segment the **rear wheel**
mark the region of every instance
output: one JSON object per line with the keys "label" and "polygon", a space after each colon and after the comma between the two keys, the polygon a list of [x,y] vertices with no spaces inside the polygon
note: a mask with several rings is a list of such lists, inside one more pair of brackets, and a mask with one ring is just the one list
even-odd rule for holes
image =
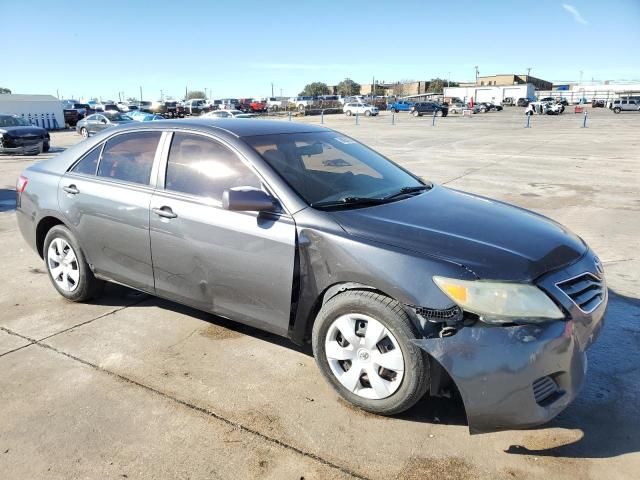
{"label": "rear wheel", "polygon": [[62,296],[71,301],[80,302],[96,297],[101,293],[104,282],[95,278],[85,259],[84,255],[70,230],[61,225],[56,225],[46,234],[43,252],[47,269],[51,283]]}
{"label": "rear wheel", "polygon": [[371,116],[371,112],[370,110],[366,110],[364,114],[366,116]]}
{"label": "rear wheel", "polygon": [[43,152],[49,152],[50,148],[50,143],[49,141],[45,141],[43,144]]}
{"label": "rear wheel", "polygon": [[437,110],[436,112],[436,116],[438,117],[442,117],[443,116],[443,112],[441,110]]}
{"label": "rear wheel", "polygon": [[82,127],[80,131],[80,133],[83,138],[87,138],[89,137],[89,133],[87,129],[84,127]]}
{"label": "rear wheel", "polygon": [[427,355],[410,341],[418,336],[416,330],[407,314],[399,303],[388,297],[371,291],[354,290],[345,292],[330,299],[322,308],[315,321],[312,338],[314,356],[323,375],[335,390],[345,399],[358,407],[376,414],[391,415],[399,413],[411,407],[426,393],[429,382],[429,367]]}
{"label": "rear wheel", "polygon": [[353,113],[349,110],[348,109],[345,113],[347,116],[351,116],[352,114]]}

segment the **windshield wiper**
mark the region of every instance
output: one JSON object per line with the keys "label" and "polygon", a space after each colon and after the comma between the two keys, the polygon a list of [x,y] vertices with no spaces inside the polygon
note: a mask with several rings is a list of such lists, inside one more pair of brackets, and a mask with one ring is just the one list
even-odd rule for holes
{"label": "windshield wiper", "polygon": [[432,189],[434,184],[425,184],[423,185],[414,186],[408,187],[403,187],[398,191],[392,194],[388,195],[381,200],[385,201],[390,200],[399,197]]}
{"label": "windshield wiper", "polygon": [[338,207],[350,207],[354,206],[377,205],[385,203],[385,199],[376,198],[368,197],[345,197],[341,199],[335,201],[331,201],[317,202],[310,205],[315,208],[319,207],[323,208]]}

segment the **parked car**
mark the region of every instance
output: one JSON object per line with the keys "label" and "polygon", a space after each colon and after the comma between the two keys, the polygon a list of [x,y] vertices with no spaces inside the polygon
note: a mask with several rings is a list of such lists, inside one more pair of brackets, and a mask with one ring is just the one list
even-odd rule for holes
{"label": "parked car", "polygon": [[465,110],[469,109],[469,108],[466,104],[459,102],[458,102],[451,104],[449,107],[449,113],[456,114],[460,114]]}
{"label": "parked car", "polygon": [[216,110],[203,114],[203,117],[208,118],[255,118],[258,116],[253,113],[247,113],[240,110]]}
{"label": "parked car", "polygon": [[119,109],[117,105],[115,104],[108,103],[103,105],[103,108],[105,112],[114,111],[116,112],[120,110]]}
{"label": "parked car", "polygon": [[592,108],[604,108],[606,105],[606,100],[602,99],[593,99],[592,102]]}
{"label": "parked car", "polygon": [[85,138],[100,132],[105,129],[119,125],[129,123],[133,121],[131,117],[120,112],[104,112],[93,114],[78,122],[76,126],[76,132]]}
{"label": "parked car", "polygon": [[502,102],[502,106],[515,106],[515,101],[513,97],[505,97],[503,101]]}
{"label": "parked car", "polygon": [[222,99],[220,105],[219,109],[224,110],[239,110],[241,105],[241,104],[240,100],[233,98],[229,98],[225,99]]}
{"label": "parked car", "polygon": [[50,149],[50,136],[46,129],[31,125],[28,121],[17,115],[0,113],[0,153],[25,154],[37,155],[42,152],[48,152]]}
{"label": "parked car", "polygon": [[279,110],[286,109],[288,105],[288,103],[286,100],[280,99],[277,97],[269,97],[267,100],[267,109],[271,111],[277,111]]}
{"label": "parked car", "polygon": [[418,117],[424,115],[433,115],[435,111],[435,116],[446,117],[449,111],[448,107],[435,102],[417,102],[411,107],[410,111],[413,116]]}
{"label": "parked car", "polygon": [[379,111],[377,107],[368,104],[354,103],[348,103],[343,106],[343,111],[347,116],[356,115],[375,116],[379,114]]}
{"label": "parked car", "polygon": [[526,107],[529,105],[530,101],[528,98],[518,98],[517,102],[517,106],[520,107]]}
{"label": "parked car", "polygon": [[618,114],[624,111],[640,111],[640,99],[636,100],[637,99],[617,99],[612,102],[612,109],[614,113]]}
{"label": "parked car", "polygon": [[249,108],[251,112],[263,112],[267,111],[267,103],[260,100],[254,99],[249,103]]}
{"label": "parked car", "polygon": [[387,109],[395,113],[397,113],[401,111],[410,111],[412,106],[416,103],[414,102],[407,101],[401,100],[388,104]]}
{"label": "parked car", "polygon": [[310,341],[319,371],[343,399],[366,411],[384,415],[396,414],[414,406],[424,395],[445,395],[457,385],[472,432],[533,426],[551,420],[575,398],[586,380],[586,350],[596,339],[603,324],[608,292],[601,262],[584,241],[559,224],[536,213],[425,181],[355,140],[330,129],[298,122],[221,120],[214,125],[194,120],[151,122],[145,129],[122,127],[111,129],[49,160],[27,167],[18,178],[16,215],[19,229],[27,244],[42,257],[52,287],[68,301],[86,301],[98,297],[106,280],[289,337],[299,345]]}
{"label": "parked car", "polygon": [[288,102],[293,105],[295,109],[302,111],[309,107],[313,105],[314,101],[313,96],[300,96],[296,97],[292,97]]}
{"label": "parked car", "polygon": [[152,113],[138,111],[127,112],[125,115],[129,117],[133,120],[139,122],[143,122],[159,120],[163,120],[166,118],[161,115]]}
{"label": "parked car", "polygon": [[195,116],[199,115],[208,111],[207,103],[205,99],[188,99],[184,104],[185,114]]}

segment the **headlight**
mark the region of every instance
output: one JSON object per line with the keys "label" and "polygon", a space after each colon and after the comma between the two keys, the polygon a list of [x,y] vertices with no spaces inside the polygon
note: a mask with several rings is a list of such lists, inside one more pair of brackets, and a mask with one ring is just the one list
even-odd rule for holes
{"label": "headlight", "polygon": [[564,315],[548,296],[536,286],[530,284],[484,281],[470,281],[434,276],[433,279],[437,286],[453,301],[464,310],[478,315],[482,321],[489,323],[534,322],[562,319]]}

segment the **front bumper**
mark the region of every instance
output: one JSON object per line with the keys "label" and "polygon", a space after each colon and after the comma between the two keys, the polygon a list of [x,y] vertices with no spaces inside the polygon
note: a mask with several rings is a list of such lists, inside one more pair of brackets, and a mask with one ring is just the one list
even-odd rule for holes
{"label": "front bumper", "polygon": [[42,153],[44,146],[44,140],[39,142],[16,146],[15,147],[7,146],[0,144],[0,153],[13,154],[33,154]]}
{"label": "front bumper", "polygon": [[456,384],[464,402],[470,433],[478,433],[536,426],[551,420],[574,400],[583,386],[587,367],[586,350],[597,337],[603,325],[607,301],[606,284],[602,303],[591,313],[584,313],[557,287],[557,283],[585,272],[597,273],[593,253],[589,251],[574,265],[541,277],[538,284],[555,298],[567,313],[569,320],[537,324],[506,326],[490,326],[479,322],[474,326],[461,329],[452,337],[421,339],[413,341],[439,362]]}

